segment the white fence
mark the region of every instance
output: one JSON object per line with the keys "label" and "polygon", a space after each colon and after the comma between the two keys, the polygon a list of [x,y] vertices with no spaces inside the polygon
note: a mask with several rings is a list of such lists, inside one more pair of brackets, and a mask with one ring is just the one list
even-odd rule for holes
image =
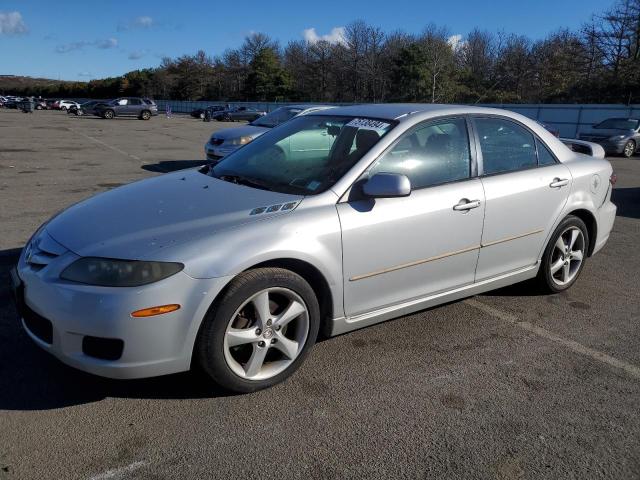
{"label": "white fence", "polygon": [[[482,106],[508,109],[558,129],[562,137],[575,138],[580,131],[607,118],[615,117],[630,118],[640,118],[640,105],[614,105],[574,104],[483,104]],[[225,105],[227,102],[216,101],[185,101],[157,100],[159,110],[164,112],[168,105],[173,113],[189,113],[198,108],[203,108],[210,105]],[[228,102],[232,106],[245,106],[269,112],[277,108],[291,103],[243,102]]]}

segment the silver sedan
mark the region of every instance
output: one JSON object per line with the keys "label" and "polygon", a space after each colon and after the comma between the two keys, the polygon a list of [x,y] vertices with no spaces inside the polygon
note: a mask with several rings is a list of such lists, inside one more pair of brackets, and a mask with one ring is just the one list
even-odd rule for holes
{"label": "silver sedan", "polygon": [[594,157],[573,152],[536,122],[505,110],[437,105],[373,105],[340,107],[295,118],[229,155],[214,167],[175,172],[114,189],[70,207],[40,227],[27,244],[12,275],[22,324],[32,340],[67,364],[92,373],[115,378],[139,378],[189,370],[193,364],[202,368],[213,381],[233,391],[247,392],[271,386],[292,374],[307,356],[320,331],[330,337],[429,307],[529,279],[548,292],[561,292],[576,282],[588,258],[606,245],[617,209],[610,201],[613,177],[611,166],[594,147]]}

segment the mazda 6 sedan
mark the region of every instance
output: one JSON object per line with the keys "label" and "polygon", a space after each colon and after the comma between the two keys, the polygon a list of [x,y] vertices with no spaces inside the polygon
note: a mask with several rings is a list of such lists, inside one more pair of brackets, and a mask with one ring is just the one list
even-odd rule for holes
{"label": "mazda 6 sedan", "polygon": [[339,107],[294,118],[230,154],[215,166],[181,171],[151,178],[105,192],[66,209],[41,226],[27,243],[12,274],[22,324],[33,341],[69,365],[99,375],[116,378],[139,378],[181,372],[197,366],[218,384],[232,391],[248,392],[274,385],[291,375],[305,359],[320,334],[330,337],[439,304],[530,279],[549,292],[561,292],[576,282],[588,258],[606,245],[617,209],[610,201],[613,179],[611,164],[602,158],[575,153],[537,123],[513,112],[485,108],[412,104]]}

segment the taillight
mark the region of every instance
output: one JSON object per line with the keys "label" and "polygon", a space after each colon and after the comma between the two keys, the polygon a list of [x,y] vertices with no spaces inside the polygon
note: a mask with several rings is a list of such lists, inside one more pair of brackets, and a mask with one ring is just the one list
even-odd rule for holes
{"label": "taillight", "polygon": [[611,185],[615,185],[617,181],[617,175],[614,173],[612,173],[609,180]]}

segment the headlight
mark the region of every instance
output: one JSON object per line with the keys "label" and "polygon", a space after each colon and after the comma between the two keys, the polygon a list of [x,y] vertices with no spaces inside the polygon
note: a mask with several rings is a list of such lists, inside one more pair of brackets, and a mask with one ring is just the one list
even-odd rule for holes
{"label": "headlight", "polygon": [[243,145],[248,143],[252,141],[252,137],[248,136],[244,136],[236,138],[227,141],[228,144],[233,145]]}
{"label": "headlight", "polygon": [[91,257],[85,257],[77,260],[63,270],[60,276],[62,279],[90,285],[114,287],[132,287],[146,285],[164,279],[181,271],[185,266],[180,263],[120,260]]}

